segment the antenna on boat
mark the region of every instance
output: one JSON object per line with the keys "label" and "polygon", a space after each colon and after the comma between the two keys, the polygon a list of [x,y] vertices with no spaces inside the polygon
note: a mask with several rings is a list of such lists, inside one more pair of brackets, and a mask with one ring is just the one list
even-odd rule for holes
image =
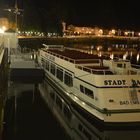
{"label": "antenna on boat", "polygon": [[18,30],[18,15],[20,15],[20,12],[24,10],[23,9],[19,9],[18,6],[17,0],[15,0],[15,13],[14,11],[15,15],[15,19],[16,29],[16,33]]}

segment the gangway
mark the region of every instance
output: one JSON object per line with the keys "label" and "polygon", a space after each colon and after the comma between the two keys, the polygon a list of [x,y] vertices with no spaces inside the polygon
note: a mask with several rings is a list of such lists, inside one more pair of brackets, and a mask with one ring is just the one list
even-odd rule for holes
{"label": "gangway", "polygon": [[10,51],[10,59],[9,57],[10,63],[10,78],[12,81],[24,79],[24,80],[27,79],[28,81],[31,80],[39,82],[41,82],[44,77],[44,73],[43,69],[41,69],[37,63],[37,52],[33,51],[25,52],[21,51],[21,48],[19,47],[17,48],[12,48]]}

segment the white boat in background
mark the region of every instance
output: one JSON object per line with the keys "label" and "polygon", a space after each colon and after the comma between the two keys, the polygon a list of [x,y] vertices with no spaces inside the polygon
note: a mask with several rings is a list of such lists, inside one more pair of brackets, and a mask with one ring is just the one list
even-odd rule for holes
{"label": "white boat in background", "polygon": [[[60,107],[64,108],[63,103],[66,102],[69,104],[69,108],[76,114],[80,114],[84,118],[89,121],[93,122],[93,120],[98,121],[101,125],[108,126],[118,126],[122,125],[127,126],[135,126],[139,125],[140,121],[140,67],[133,67],[129,61],[120,59],[111,59],[108,57],[99,56],[91,54],[86,53],[82,51],[77,50],[73,48],[68,48],[61,46],[50,45],[45,45],[45,48],[39,49],[38,61],[40,65],[45,71],[45,78],[53,87],[60,95],[59,95],[62,99],[60,100],[55,97],[51,95]],[[43,87],[45,90],[45,84],[40,86],[40,90],[43,91]],[[45,92],[42,92],[43,96],[46,97]],[[48,100],[47,98],[44,99]]]}

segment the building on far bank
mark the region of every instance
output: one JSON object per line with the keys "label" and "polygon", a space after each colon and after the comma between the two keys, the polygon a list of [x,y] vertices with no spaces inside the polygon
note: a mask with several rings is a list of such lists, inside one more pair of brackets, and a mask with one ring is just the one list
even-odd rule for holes
{"label": "building on far bank", "polygon": [[98,36],[103,35],[103,30],[98,27],[81,27],[72,25],[68,25],[66,28],[66,23],[63,22],[62,24],[63,28],[63,34],[66,35],[81,35],[79,36],[86,35],[97,35]]}
{"label": "building on far bank", "polygon": [[92,27],[84,26],[83,27],[71,25],[66,25],[66,23],[64,22],[62,22],[62,27],[63,27],[62,31],[64,36],[66,35],[70,36],[68,35],[72,36],[70,35],[79,36],[91,36],[89,35],[102,36],[102,35],[105,36],[112,37],[117,36],[132,37],[140,37],[140,32],[136,31],[127,30],[126,28],[126,30],[116,29],[106,29],[100,28],[97,26]]}

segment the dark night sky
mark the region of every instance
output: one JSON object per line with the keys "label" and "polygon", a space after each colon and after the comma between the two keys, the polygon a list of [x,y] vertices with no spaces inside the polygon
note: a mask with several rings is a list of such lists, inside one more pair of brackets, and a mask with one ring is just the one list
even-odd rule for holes
{"label": "dark night sky", "polygon": [[[68,25],[71,24],[79,26],[97,26],[105,28],[116,28],[125,29],[136,30],[140,30],[140,18],[139,5],[138,1],[134,0],[18,0],[18,2],[19,8],[23,8],[24,9],[23,20],[24,25],[29,26],[40,27],[43,29],[42,30],[46,27],[50,25],[54,25],[58,22],[63,21],[65,21]],[[14,2],[14,0],[0,0],[0,5],[4,7],[8,6],[12,7]]]}

